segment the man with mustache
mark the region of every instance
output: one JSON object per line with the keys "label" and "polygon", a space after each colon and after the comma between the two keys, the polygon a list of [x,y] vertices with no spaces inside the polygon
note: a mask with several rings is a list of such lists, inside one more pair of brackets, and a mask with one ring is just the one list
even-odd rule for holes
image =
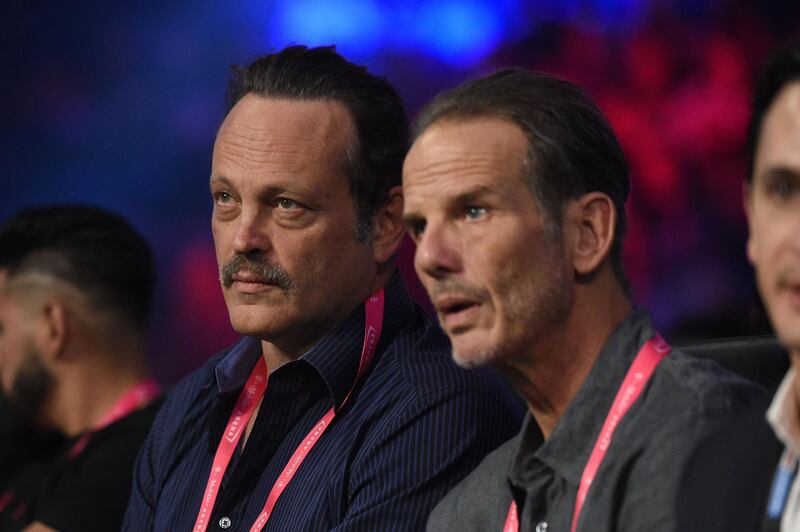
{"label": "man with mustache", "polygon": [[[466,367],[490,365],[506,376],[525,400],[530,411],[519,435],[492,453],[435,508],[427,527],[433,531],[504,530],[545,531],[661,531],[725,529],[692,522],[705,499],[686,501],[681,498],[688,474],[699,453],[714,455],[704,442],[755,410],[762,391],[716,366],[673,350],[656,332],[645,311],[632,309],[621,259],[625,217],[624,203],[629,193],[628,168],[614,132],[583,90],[559,78],[512,68],[464,84],[435,98],[419,115],[416,139],[404,163],[405,225],[417,245],[414,265],[436,308],[440,322],[451,339],[455,361]],[[751,467],[742,464],[738,476],[726,484],[707,477],[715,503],[733,493],[744,500],[736,530],[753,530],[760,521],[758,487],[751,483]]]}
{"label": "man with mustache", "polygon": [[800,383],[797,376],[800,365],[800,40],[794,40],[776,51],[767,61],[757,81],[749,130],[749,140],[752,165],[744,189],[744,205],[750,233],[747,245],[747,256],[755,268],[758,290],[778,339],[789,352],[791,367],[775,395],[766,417],[785,448],[775,474],[767,509],[767,530],[800,531],[800,483],[797,479],[797,462],[800,455]]}
{"label": "man with mustache", "polygon": [[400,174],[408,139],[406,119],[400,98],[389,84],[327,48],[292,46],[235,70],[229,93],[230,109],[216,136],[211,171],[212,227],[223,292],[233,327],[246,337],[183,381],[169,396],[140,457],[124,530],[420,530],[434,504],[487,453],[516,432],[518,413],[501,385],[489,373],[462,371],[451,362],[446,337],[410,299],[393,262],[403,234]]}
{"label": "man with mustache", "polygon": [[[17,452],[15,462],[3,462],[0,478],[0,531],[106,531],[119,529],[130,493],[134,461],[159,406],[157,384],[148,378],[145,363],[145,335],[155,274],[151,250],[141,236],[121,217],[97,208],[80,206],[48,206],[19,211],[0,226],[0,390],[6,397],[2,404],[19,419],[20,435],[33,428],[43,432],[27,432],[26,439],[10,443],[30,447]],[[63,432],[67,440],[50,440],[47,431]]]}

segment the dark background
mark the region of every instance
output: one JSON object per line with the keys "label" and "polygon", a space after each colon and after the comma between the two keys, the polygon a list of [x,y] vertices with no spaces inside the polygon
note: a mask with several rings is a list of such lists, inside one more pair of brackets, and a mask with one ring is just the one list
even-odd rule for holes
{"label": "dark background", "polygon": [[[665,336],[678,341],[749,333],[748,317],[754,296],[752,274],[744,255],[746,228],[741,209],[741,184],[748,167],[744,138],[753,73],[770,49],[800,31],[800,2],[608,0],[517,1],[513,0],[376,0],[210,1],[64,2],[31,0],[2,3],[0,106],[0,220],[24,206],[74,200],[101,205],[126,215],[155,247],[160,275],[151,338],[151,363],[161,381],[172,383],[234,338],[220,293],[209,227],[211,207],[208,176],[213,138],[223,115],[228,68],[289,44],[335,44],[347,57],[388,78],[400,90],[411,116],[439,90],[501,66],[519,65],[556,73],[586,86],[609,117],[622,142],[632,168],[633,191],[629,206],[630,228],[624,256],[638,303],[648,307]],[[409,245],[403,251],[402,268],[414,284]]]}

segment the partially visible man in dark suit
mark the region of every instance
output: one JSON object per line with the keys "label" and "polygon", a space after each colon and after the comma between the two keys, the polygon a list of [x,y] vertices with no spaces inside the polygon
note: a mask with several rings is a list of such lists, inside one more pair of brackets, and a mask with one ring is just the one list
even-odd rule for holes
{"label": "partially visible man in dark suit", "polygon": [[749,140],[752,165],[744,188],[744,204],[750,233],[747,245],[747,256],[755,268],[758,290],[777,337],[789,353],[791,366],[777,392],[767,413],[767,418],[785,449],[774,476],[767,508],[767,525],[786,532],[800,530],[800,482],[797,477],[798,461],[800,454],[800,323],[800,40],[794,40],[776,51],[767,61],[757,81],[749,131]]}

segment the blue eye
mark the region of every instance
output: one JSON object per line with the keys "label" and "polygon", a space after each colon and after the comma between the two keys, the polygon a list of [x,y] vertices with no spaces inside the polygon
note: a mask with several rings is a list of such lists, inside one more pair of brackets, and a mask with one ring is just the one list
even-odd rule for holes
{"label": "blue eye", "polygon": [[468,206],[466,210],[465,214],[468,219],[473,220],[479,219],[486,215],[488,212],[486,208],[482,207],[472,206]]}

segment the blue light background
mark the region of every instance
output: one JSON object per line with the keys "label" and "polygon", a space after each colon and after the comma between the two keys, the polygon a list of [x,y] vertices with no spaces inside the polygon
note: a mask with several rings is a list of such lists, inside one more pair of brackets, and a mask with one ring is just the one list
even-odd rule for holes
{"label": "blue light background", "polygon": [[[0,220],[22,207],[47,202],[77,201],[98,204],[122,213],[139,227],[156,249],[160,278],[153,333],[153,363],[162,380],[173,381],[225,344],[231,335],[221,325],[219,341],[197,347],[192,332],[178,326],[194,319],[179,301],[187,260],[214,260],[209,228],[210,204],[207,181],[213,137],[224,114],[224,97],[230,64],[240,64],[291,43],[314,45],[335,44],[345,56],[388,78],[402,94],[411,115],[434,94],[472,76],[514,59],[526,64],[545,54],[553,36],[571,28],[600,35],[611,42],[626,40],[658,9],[713,28],[726,22],[715,18],[718,11],[733,12],[744,6],[745,12],[764,17],[775,42],[797,30],[798,8],[787,4],[768,6],[758,2],[710,0],[659,2],[652,0],[553,0],[549,1],[497,0],[401,0],[188,1],[87,2],[26,1],[5,1],[0,9],[5,31],[0,32],[0,92],[4,96],[0,105]],[[666,331],[693,303],[677,293],[643,301],[654,310],[658,322]],[[720,238],[717,234],[708,234],[710,243]],[[221,296],[209,306],[221,304]],[[207,283],[216,283],[212,273]]]}

